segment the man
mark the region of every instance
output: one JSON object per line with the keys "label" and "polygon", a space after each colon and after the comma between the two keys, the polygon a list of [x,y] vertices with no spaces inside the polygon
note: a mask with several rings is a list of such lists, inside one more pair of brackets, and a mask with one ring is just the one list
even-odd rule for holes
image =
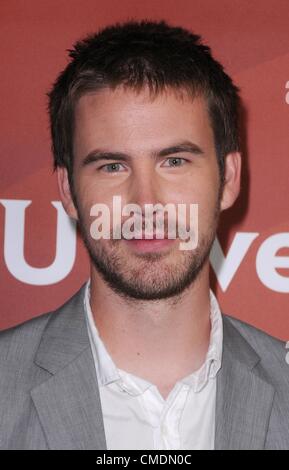
{"label": "man", "polygon": [[[71,61],[57,79],[48,95],[54,158],[62,203],[68,215],[76,220],[89,254],[91,269],[90,278],[75,295],[56,311],[47,313],[0,333],[0,447],[6,449],[289,449],[289,371],[285,360],[286,350],[282,342],[242,322],[223,314],[209,284],[209,255],[216,233],[220,212],[232,206],[240,191],[241,160],[238,129],[239,90],[197,35],[161,21],[129,21],[108,27],[78,42],[70,52]],[[92,225],[96,215],[95,203],[109,208],[109,217],[102,219],[104,226],[114,213],[113,197],[120,196],[123,205],[132,204],[139,207],[140,235],[147,228],[144,208],[148,204],[198,205],[198,242],[194,249],[179,249],[180,235],[170,239],[167,219],[163,240],[157,239],[157,225],[154,218],[152,239],[120,237],[96,237]],[[177,224],[185,230],[187,223],[180,217]],[[122,217],[119,230],[128,218]]]}

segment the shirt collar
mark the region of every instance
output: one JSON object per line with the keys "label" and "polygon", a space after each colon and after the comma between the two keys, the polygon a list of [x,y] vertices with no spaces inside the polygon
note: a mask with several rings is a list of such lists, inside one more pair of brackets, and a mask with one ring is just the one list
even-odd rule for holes
{"label": "shirt collar", "polygon": [[[153,384],[137,376],[131,374],[117,367],[113,361],[104,344],[100,336],[94,320],[90,305],[90,278],[86,284],[84,296],[84,307],[89,337],[92,349],[98,381],[101,387],[113,382],[117,382],[121,388],[133,395],[141,394]],[[223,342],[223,328],[221,311],[217,300],[212,290],[210,288],[210,310],[211,328],[209,346],[205,361],[200,369],[180,380],[180,382],[193,388],[194,392],[199,392],[206,384],[210,378],[214,378],[221,367],[221,363]]]}

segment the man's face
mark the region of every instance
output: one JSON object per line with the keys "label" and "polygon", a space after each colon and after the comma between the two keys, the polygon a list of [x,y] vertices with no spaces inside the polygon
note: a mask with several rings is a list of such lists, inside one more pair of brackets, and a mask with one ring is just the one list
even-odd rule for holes
{"label": "man's face", "polygon": [[[77,202],[76,212],[82,234],[90,256],[93,268],[108,283],[111,288],[123,296],[145,300],[154,300],[168,298],[176,295],[192,284],[207,260],[215,236],[220,208],[220,178],[213,133],[203,97],[181,99],[172,91],[163,92],[152,101],[146,89],[139,93],[119,87],[114,90],[106,89],[80,97],[75,110],[74,157],[73,179],[75,196]],[[93,239],[90,234],[90,226],[94,219],[90,215],[91,207],[97,203],[106,204],[111,210],[114,195],[121,196],[122,205],[130,203],[138,204],[142,209],[147,203],[156,204],[198,204],[198,245],[196,249],[183,251],[179,249],[180,238],[158,245],[151,242],[134,243],[123,239]],[[152,158],[152,154],[184,142],[190,142],[196,146],[196,151],[182,151]],[[95,150],[106,152],[118,152],[129,155],[125,161],[117,158],[106,160],[84,159]]]}

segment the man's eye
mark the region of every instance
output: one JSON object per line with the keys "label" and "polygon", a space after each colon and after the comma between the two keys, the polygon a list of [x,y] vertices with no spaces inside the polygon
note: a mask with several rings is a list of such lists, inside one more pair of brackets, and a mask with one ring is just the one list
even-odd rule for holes
{"label": "man's eye", "polygon": [[110,173],[114,173],[119,172],[119,171],[122,166],[120,163],[109,163],[111,164],[107,164],[100,167],[99,169],[104,170],[106,172]]}
{"label": "man's eye", "polygon": [[178,167],[183,165],[187,160],[183,158],[177,157],[170,157],[172,158],[168,158],[165,163],[168,163],[168,165],[163,165],[165,166],[174,167]]}

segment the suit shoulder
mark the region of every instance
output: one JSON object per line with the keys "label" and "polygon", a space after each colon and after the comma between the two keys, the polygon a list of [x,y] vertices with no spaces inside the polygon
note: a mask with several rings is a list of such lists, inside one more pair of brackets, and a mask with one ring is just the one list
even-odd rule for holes
{"label": "suit shoulder", "polygon": [[10,361],[13,357],[13,360],[23,362],[28,355],[31,355],[37,347],[43,331],[50,319],[54,311],[49,311],[12,327],[0,331],[0,363]]}
{"label": "suit shoulder", "polygon": [[280,360],[286,365],[285,359],[287,351],[286,350],[286,342],[258,328],[239,319],[237,319],[227,314],[223,314],[223,318],[227,321],[231,323],[246,340],[257,353],[263,360],[270,357],[275,356],[275,358]]}
{"label": "suit shoulder", "polygon": [[0,331],[0,365],[7,367],[10,364],[18,364],[27,364],[31,361],[39,345],[45,329],[51,324],[53,324],[53,319],[58,319],[58,328],[66,328],[66,324],[61,325],[61,319],[65,316],[66,312],[70,312],[79,307],[76,305],[82,301],[82,296],[86,283],[84,283],[77,292],[67,299],[56,309],[41,314],[17,325]]}

